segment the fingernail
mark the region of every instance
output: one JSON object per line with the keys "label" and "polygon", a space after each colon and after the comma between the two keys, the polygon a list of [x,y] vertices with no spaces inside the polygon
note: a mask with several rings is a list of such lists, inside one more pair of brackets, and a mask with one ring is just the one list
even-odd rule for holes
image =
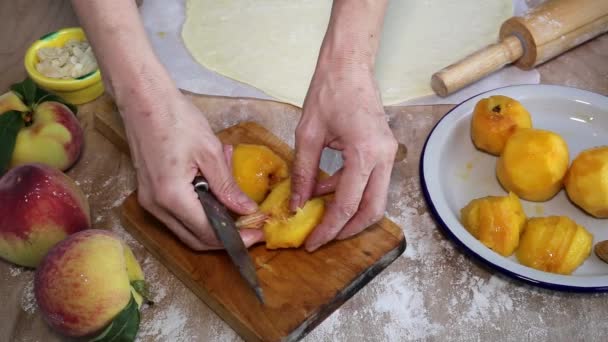
{"label": "fingernail", "polygon": [[320,246],[321,248],[321,244],[316,244],[309,246],[307,244],[306,248],[307,252],[313,252],[319,248]]}
{"label": "fingernail", "polygon": [[315,240],[308,241],[306,244],[306,249],[308,252],[312,252],[316,250],[321,247],[324,243],[321,241],[314,239]]}
{"label": "fingernail", "polygon": [[296,211],[300,206],[301,196],[298,194],[293,194],[290,201],[290,210],[292,211]]}
{"label": "fingernail", "polygon": [[246,229],[240,231],[241,235],[242,238],[246,246],[249,247],[264,240],[264,236],[263,231],[262,231],[258,229]]}

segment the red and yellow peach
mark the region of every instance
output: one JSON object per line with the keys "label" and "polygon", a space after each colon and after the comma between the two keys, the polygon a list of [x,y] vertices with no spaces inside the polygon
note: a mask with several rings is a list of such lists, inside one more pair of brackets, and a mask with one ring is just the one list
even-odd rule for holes
{"label": "red and yellow peach", "polygon": [[129,304],[132,296],[139,306],[142,302],[142,297],[131,284],[135,281],[143,281],[144,275],[130,248],[113,233],[106,230],[90,229],[75,234],[55,246],[43,260],[36,272],[34,286],[34,293],[42,315],[52,328],[67,336],[76,337],[90,336],[101,331]]}
{"label": "red and yellow peach", "polygon": [[90,210],[85,196],[72,180],[57,169],[41,164],[27,164],[9,170],[0,180],[0,257],[19,265],[35,268],[51,247],[71,234],[90,227]]}

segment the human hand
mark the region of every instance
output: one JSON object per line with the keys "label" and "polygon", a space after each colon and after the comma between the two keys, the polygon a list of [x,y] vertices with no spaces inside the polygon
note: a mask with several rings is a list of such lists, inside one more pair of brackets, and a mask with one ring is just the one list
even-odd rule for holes
{"label": "human hand", "polygon": [[[294,190],[290,204],[292,210],[303,205],[315,192],[327,192],[335,189],[335,198],[328,206],[322,221],[306,240],[306,250],[313,251],[333,239],[345,239],[357,234],[383,217],[386,205],[389,182],[395,155],[398,145],[387,123],[378,88],[373,76],[373,69],[364,64],[339,63],[319,64],[315,72],[304,103],[302,116],[296,131],[296,154],[292,178]],[[341,151],[344,162],[343,167],[331,177],[316,184],[316,177],[321,154],[324,146]]]}
{"label": "human hand", "polygon": [[[231,147],[224,147],[214,134],[202,113],[176,89],[167,87],[163,89],[148,89],[130,98],[124,103],[119,103],[119,108],[123,116],[133,162],[137,171],[138,191],[138,199],[141,205],[161,221],[187,245],[197,251],[223,248],[211,228],[191,182],[199,172],[207,179],[211,190],[221,202],[231,210],[241,215],[250,214],[257,210],[257,205],[240,190],[232,177],[230,162],[231,158]],[[263,239],[263,232],[259,230],[240,230],[245,246],[249,246]]]}

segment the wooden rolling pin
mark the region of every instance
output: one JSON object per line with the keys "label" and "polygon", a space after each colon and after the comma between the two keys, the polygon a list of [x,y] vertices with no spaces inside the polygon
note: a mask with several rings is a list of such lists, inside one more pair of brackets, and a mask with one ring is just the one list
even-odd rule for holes
{"label": "wooden rolling pin", "polygon": [[608,31],[608,0],[550,0],[520,17],[513,17],[504,22],[500,30],[500,42],[489,46],[439,71],[432,76],[431,85],[434,91],[440,96],[444,97],[504,67],[508,64],[513,63],[521,69],[528,70],[566,51]]}

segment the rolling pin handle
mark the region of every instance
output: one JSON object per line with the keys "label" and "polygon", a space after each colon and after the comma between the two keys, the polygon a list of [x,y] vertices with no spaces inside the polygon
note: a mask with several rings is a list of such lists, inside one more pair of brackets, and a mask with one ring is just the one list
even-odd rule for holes
{"label": "rolling pin handle", "polygon": [[485,48],[466,57],[460,61],[445,68],[434,74],[431,79],[431,86],[437,95],[444,97],[500,69],[507,64],[515,62],[523,55],[524,47],[519,38],[515,34],[507,37],[498,43],[490,45]]}

